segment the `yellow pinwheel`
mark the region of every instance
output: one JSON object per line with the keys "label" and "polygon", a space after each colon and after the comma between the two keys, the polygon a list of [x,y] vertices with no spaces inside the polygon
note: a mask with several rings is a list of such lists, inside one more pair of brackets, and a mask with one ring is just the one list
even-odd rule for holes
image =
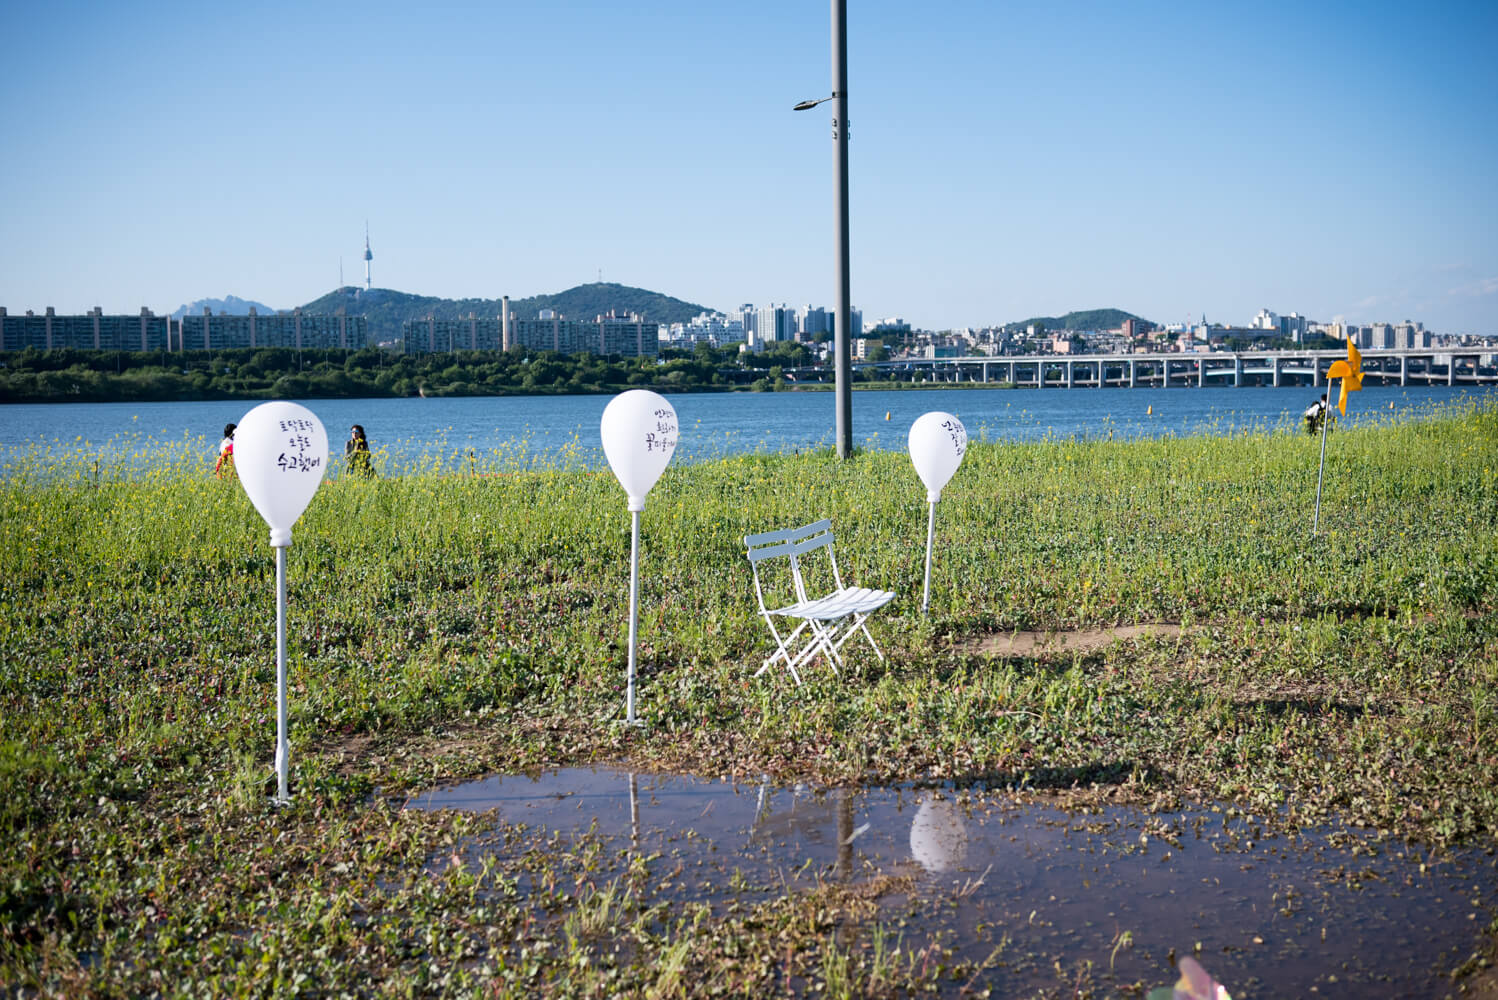
{"label": "yellow pinwheel", "polygon": [[1348,392],[1360,390],[1362,381],[1361,356],[1350,337],[1347,342],[1348,356],[1346,360],[1339,360],[1333,363],[1327,373],[1327,379],[1341,378],[1341,389],[1338,405],[1340,413],[1345,415]]}

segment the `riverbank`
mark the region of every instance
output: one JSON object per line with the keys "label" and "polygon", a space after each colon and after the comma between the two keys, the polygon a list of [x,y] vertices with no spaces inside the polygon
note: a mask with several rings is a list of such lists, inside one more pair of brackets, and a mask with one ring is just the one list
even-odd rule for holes
{"label": "riverbank", "polygon": [[[274,725],[273,564],[264,526],[236,485],[209,479],[186,452],[143,477],[114,478],[81,467],[0,482],[0,771],[11,794],[0,800],[0,980],[66,995],[246,991],[364,992],[371,983],[419,992],[608,993],[650,990],[691,954],[693,981],[769,991],[838,968],[876,994],[874,953],[840,943],[833,927],[872,927],[898,881],[782,893],[749,914],[672,906],[617,924],[591,894],[585,850],[548,851],[477,816],[399,811],[406,793],[478,774],[607,761],[642,769],[826,783],[982,783],[1071,803],[1132,802],[1165,815],[1185,802],[1251,811],[1271,830],[1334,823],[1417,843],[1436,860],[1446,844],[1491,844],[1498,816],[1498,408],[1469,406],[1437,418],[1342,432],[1329,443],[1319,539],[1309,534],[1319,440],[1282,434],[973,445],[938,507],[931,615],[920,615],[926,499],[903,453],[749,454],[668,469],[642,513],[639,731],[621,727],[630,541],[623,494],[609,476],[552,468],[503,477],[432,475],[325,483],[297,528],[289,555],[293,804],[277,811],[266,803]],[[887,661],[856,651],[840,679],[816,665],[800,689],[781,671],[752,676],[773,645],[754,608],[743,534],[832,516],[846,576],[900,595],[870,623]],[[1102,646],[1005,648],[986,638],[1168,622]],[[516,845],[508,861],[480,870],[447,861],[457,837],[487,830]],[[940,962],[899,967],[891,987],[948,981]],[[638,860],[650,882],[674,878],[670,856]],[[598,928],[565,932],[586,898]]]}

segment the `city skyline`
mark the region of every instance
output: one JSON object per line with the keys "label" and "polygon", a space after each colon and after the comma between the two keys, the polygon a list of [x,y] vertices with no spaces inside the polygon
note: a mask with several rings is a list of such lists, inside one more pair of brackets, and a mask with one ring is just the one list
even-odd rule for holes
{"label": "city skyline", "polygon": [[[544,294],[602,279],[729,311],[742,302],[832,302],[832,153],[826,108],[795,115],[791,104],[829,91],[829,25],[825,4],[772,2],[748,11],[667,2],[629,11],[595,3],[511,4],[501,12],[375,4],[206,10],[159,2],[125,9],[16,5],[0,14],[13,48],[0,114],[9,154],[0,163],[0,301],[13,311],[166,313],[193,299],[234,294],[286,309],[326,294],[364,256],[367,219],[375,286],[449,298]],[[1262,308],[1359,323],[1415,319],[1442,333],[1498,334],[1498,136],[1490,123],[1498,92],[1498,9],[1482,4],[1187,7],[1167,4],[1054,10],[958,3],[937,10],[854,0],[849,6],[852,288],[866,318],[900,315],[924,330],[982,327],[1087,308],[1114,307],[1166,324],[1200,317],[1246,323]]]}

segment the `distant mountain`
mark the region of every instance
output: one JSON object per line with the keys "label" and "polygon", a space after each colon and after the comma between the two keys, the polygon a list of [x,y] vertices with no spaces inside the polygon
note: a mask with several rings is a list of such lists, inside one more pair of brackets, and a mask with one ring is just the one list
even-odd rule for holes
{"label": "distant mountain", "polygon": [[[343,307],[351,315],[365,315],[372,340],[379,343],[399,340],[403,322],[431,317],[439,319],[461,319],[471,314],[483,318],[497,318],[502,310],[500,299],[469,298],[453,300],[383,289],[366,290],[353,286],[345,286],[301,306],[306,313],[330,314]],[[534,320],[542,309],[553,309],[565,318],[590,320],[612,310],[622,314],[635,313],[662,324],[688,321],[708,308],[654,292],[613,283],[598,282],[578,286],[556,294],[510,299],[511,317]]]}
{"label": "distant mountain", "polygon": [[229,295],[222,299],[201,299],[181,306],[170,314],[172,318],[179,319],[188,314],[201,315],[204,308],[209,308],[214,314],[247,315],[252,306],[260,314],[274,314],[277,310],[258,302],[245,300],[233,295]]}
{"label": "distant mountain", "polygon": [[1070,312],[1060,317],[1037,317],[1014,323],[1005,324],[1005,330],[1022,330],[1031,324],[1040,323],[1047,330],[1093,331],[1119,329],[1125,320],[1134,319],[1143,321],[1142,317],[1117,309],[1097,309]]}

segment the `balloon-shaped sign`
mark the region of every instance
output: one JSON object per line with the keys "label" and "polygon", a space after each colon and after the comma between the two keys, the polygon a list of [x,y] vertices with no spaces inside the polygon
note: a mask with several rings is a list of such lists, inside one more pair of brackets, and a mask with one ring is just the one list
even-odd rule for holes
{"label": "balloon-shaped sign", "polygon": [[631,513],[631,556],[628,665],[626,693],[626,725],[638,725],[635,713],[635,690],[639,576],[639,527],[646,496],[668,464],[677,444],[678,422],[674,409],[664,397],[647,390],[630,390],[616,396],[605,408],[601,421],[602,444],[610,466],[628,497],[628,509]]}
{"label": "balloon-shaped sign", "polygon": [[929,502],[934,503],[940,499],[941,492],[961,463],[967,447],[967,433],[963,424],[955,415],[941,411],[924,413],[912,424],[908,437],[909,452],[916,471],[927,488]]}
{"label": "balloon-shaped sign", "polygon": [[668,464],[677,445],[678,423],[674,408],[663,396],[647,390],[629,390],[613,398],[605,408],[601,422],[602,444],[611,469],[628,496],[628,510],[636,512],[643,510],[646,496]]}
{"label": "balloon-shaped sign", "polygon": [[240,420],[235,431],[235,466],[240,481],[246,493],[271,530],[271,545],[277,547],[290,546],[292,529],[318,488],[327,469],[329,452],[328,439],[322,423],[309,409],[291,402],[273,401],[256,406]]}
{"label": "balloon-shaped sign", "polygon": [[928,529],[922,609],[923,614],[929,606],[931,561],[934,538],[935,505],[939,500],[943,489],[962,462],[967,446],[967,435],[964,425],[955,415],[941,411],[932,411],[922,415],[911,426],[908,437],[908,446],[913,465],[926,488],[929,508]]}
{"label": "balloon-shaped sign", "polygon": [[253,408],[239,422],[235,431],[235,465],[242,487],[270,529],[270,543],[276,554],[277,730],[275,765],[277,776],[277,803],[288,803],[289,748],[287,702],[286,554],[291,542],[291,530],[318,489],[328,464],[329,447],[323,424],[309,409],[287,401],[271,401]]}

